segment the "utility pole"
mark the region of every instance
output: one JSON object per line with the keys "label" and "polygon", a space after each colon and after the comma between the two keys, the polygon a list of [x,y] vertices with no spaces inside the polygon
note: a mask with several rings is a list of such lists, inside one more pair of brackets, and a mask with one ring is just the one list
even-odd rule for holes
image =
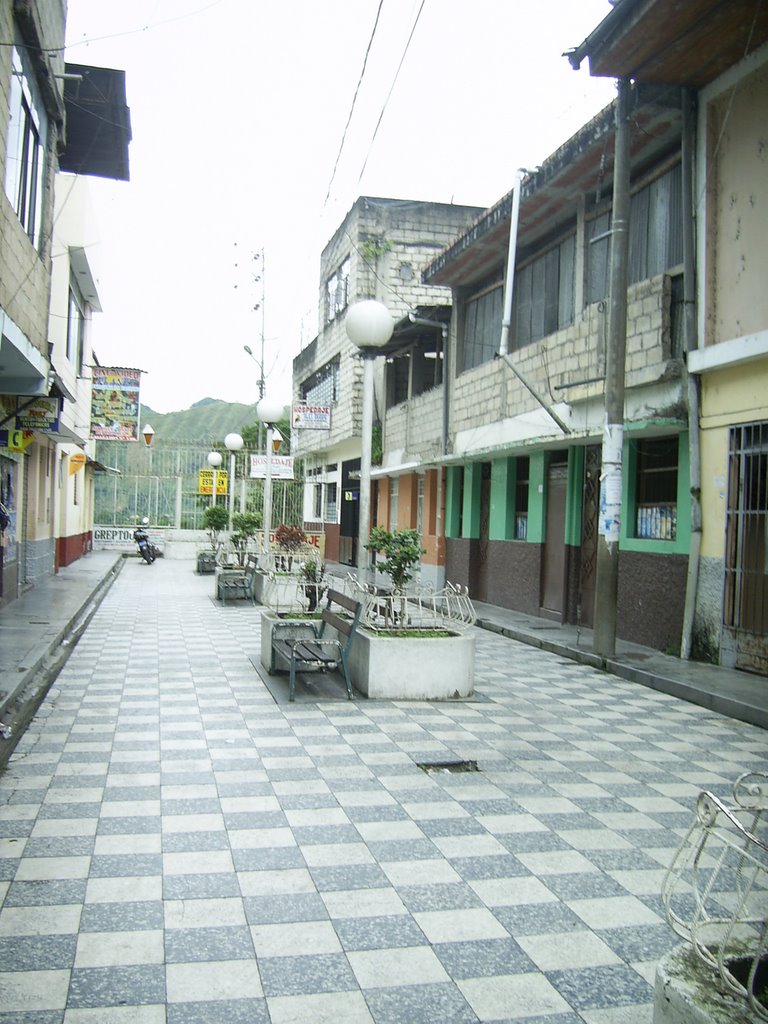
{"label": "utility pole", "polygon": [[609,316],[606,363],[605,394],[605,418],[603,430],[599,526],[593,644],[594,652],[604,656],[615,655],[618,587],[619,546],[622,506],[622,465],[624,413],[629,221],[630,208],[629,101],[630,85],[628,79],[619,79],[615,118],[615,142],[610,271]]}

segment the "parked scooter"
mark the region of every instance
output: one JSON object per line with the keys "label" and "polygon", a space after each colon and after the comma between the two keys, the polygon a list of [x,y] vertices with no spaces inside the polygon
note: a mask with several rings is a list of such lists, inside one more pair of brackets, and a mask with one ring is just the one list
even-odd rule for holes
{"label": "parked scooter", "polygon": [[142,557],[149,565],[155,561],[157,552],[149,537],[146,527],[149,522],[148,517],[143,518],[142,525],[136,528],[133,537],[138,546],[139,552]]}

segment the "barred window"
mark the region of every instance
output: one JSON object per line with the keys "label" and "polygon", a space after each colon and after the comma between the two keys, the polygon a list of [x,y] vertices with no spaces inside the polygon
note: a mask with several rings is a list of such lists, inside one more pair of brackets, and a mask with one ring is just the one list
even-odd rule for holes
{"label": "barred window", "polygon": [[517,271],[515,275],[513,321],[514,325],[513,348],[517,349],[536,341],[571,323],[574,315],[574,278],[575,234],[567,238]]}
{"label": "barred window", "polygon": [[500,282],[469,299],[465,306],[463,329],[461,341],[460,360],[461,371],[465,371],[492,360],[499,347],[501,329],[503,302],[503,288]]}
{"label": "barred window", "polygon": [[327,363],[301,384],[300,389],[300,395],[302,402],[312,405],[328,405],[336,402],[338,398],[340,363],[340,357],[336,356],[333,360]]}

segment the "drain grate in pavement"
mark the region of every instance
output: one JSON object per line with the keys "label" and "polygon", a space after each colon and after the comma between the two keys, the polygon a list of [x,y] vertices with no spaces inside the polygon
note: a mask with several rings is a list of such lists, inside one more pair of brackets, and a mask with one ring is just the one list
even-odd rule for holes
{"label": "drain grate in pavement", "polygon": [[442,772],[457,773],[476,772],[480,771],[476,761],[472,760],[460,760],[458,761],[430,762],[417,764],[419,768],[426,772]]}

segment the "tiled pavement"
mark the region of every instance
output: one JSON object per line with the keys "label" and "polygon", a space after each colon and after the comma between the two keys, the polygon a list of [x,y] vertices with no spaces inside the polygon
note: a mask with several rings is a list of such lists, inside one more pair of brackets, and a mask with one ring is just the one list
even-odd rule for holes
{"label": "tiled pavement", "polygon": [[[765,731],[494,634],[477,630],[476,698],[457,704],[346,702],[276,706],[249,659],[258,660],[258,608],[213,603],[211,577],[196,577],[190,563],[130,561],[113,586],[0,779],[0,1020],[22,1024],[246,1024],[305,1022],[404,1024],[513,1021],[517,1024],[649,1024],[655,961],[676,942],[664,921],[659,894],[664,867],[690,821],[695,797],[703,787],[725,796],[742,770],[768,768]],[[424,772],[420,762],[476,760],[478,773]]]}

